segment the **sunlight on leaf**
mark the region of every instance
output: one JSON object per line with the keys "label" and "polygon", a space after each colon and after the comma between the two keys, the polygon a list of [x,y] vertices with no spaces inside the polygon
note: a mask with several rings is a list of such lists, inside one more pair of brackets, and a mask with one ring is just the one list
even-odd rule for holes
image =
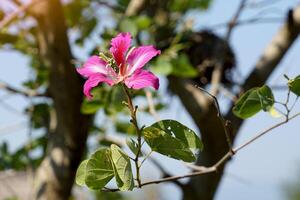
{"label": "sunlight on leaf", "polygon": [[86,167],[88,160],[83,160],[85,161],[82,161],[77,170],[76,175],[76,184],[81,185],[79,186],[84,186],[85,184],[86,171]]}
{"label": "sunlight on leaf", "polygon": [[134,186],[134,182],[132,172],[130,160],[129,156],[124,152],[116,145],[112,144],[111,147],[111,159],[113,164],[113,168],[117,183],[119,189],[122,191],[132,190]]}
{"label": "sunlight on leaf", "polygon": [[272,108],[268,111],[270,115],[274,118],[279,118],[283,116],[282,114],[277,111],[274,107],[270,107]]}
{"label": "sunlight on leaf", "polygon": [[300,96],[300,74],[299,76],[295,77],[297,78],[291,79],[288,81],[288,85],[291,91],[298,96]]}
{"label": "sunlight on leaf", "polygon": [[165,155],[178,160],[182,160],[186,162],[193,162],[197,159],[193,153],[190,149],[186,144],[186,143],[177,138],[176,138],[163,130],[152,126],[151,126],[144,129],[143,132],[145,140],[152,150],[164,155]]}
{"label": "sunlight on leaf", "polygon": [[262,110],[267,111],[271,109],[275,102],[273,94],[270,88],[269,87],[264,85],[265,86],[263,86],[259,88],[253,88],[249,90],[240,97],[233,108],[233,113],[238,117],[245,119],[251,117],[257,113]]}
{"label": "sunlight on leaf", "polygon": [[110,150],[107,148],[101,148],[94,153],[88,161],[86,165],[86,175],[85,182],[87,186],[91,189],[101,189],[114,177],[114,173],[112,164],[110,158]]}

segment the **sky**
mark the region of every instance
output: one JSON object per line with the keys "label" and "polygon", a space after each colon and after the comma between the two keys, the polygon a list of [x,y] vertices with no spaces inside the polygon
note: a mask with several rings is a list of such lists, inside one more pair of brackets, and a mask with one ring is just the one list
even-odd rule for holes
{"label": "sky", "polygon": [[[292,121],[283,127],[278,128],[241,151],[231,160],[225,169],[225,173],[217,192],[215,199],[248,200],[258,199],[271,200],[281,200],[286,199],[283,186],[299,177],[300,151],[299,118]],[[271,39],[280,27],[281,23],[269,23],[267,24],[255,24],[236,27],[234,31],[231,40],[232,47],[237,57],[237,66],[242,77],[246,77]],[[21,96],[11,95],[0,90],[0,142],[7,141],[10,145],[10,149],[14,150],[28,140],[27,116],[22,114],[24,107],[30,102]],[[15,52],[6,52],[0,49],[0,80],[8,83],[13,86],[21,88],[21,83],[31,76],[28,60],[25,56]],[[209,10],[199,14],[192,12],[186,17],[194,19],[194,28],[198,30],[228,21],[232,16],[240,1],[236,0],[215,0]],[[289,51],[274,74],[268,80],[268,85],[282,85],[286,82],[282,75],[287,74],[290,78],[300,74],[300,55],[300,40],[297,40]],[[275,119],[266,113],[260,113],[245,122],[236,140],[235,145],[239,144],[263,130],[283,119]],[[300,2],[295,0],[273,0],[274,4],[264,9],[260,8],[248,8],[242,14],[241,19],[248,19],[259,14],[265,17],[284,17],[288,9],[296,6]],[[172,106],[160,114],[160,118],[172,118],[180,121],[192,128],[197,130],[187,113],[183,111],[178,99],[172,97]],[[163,160],[163,165],[172,173],[180,175],[188,171],[179,162],[169,159],[164,159],[159,155],[155,154],[156,158]],[[159,185],[159,191],[169,191],[160,193],[163,199],[180,199],[180,193],[173,184]],[[282,100],[285,96],[285,91],[275,91],[275,98]],[[222,36],[226,30],[222,28],[213,29]],[[158,175],[156,171],[145,177],[151,179]],[[88,52],[84,49],[77,49],[76,54]],[[162,79],[162,92],[166,86],[165,81]],[[153,186],[146,189],[150,191],[158,186]],[[145,172],[149,171],[151,166],[144,168]],[[299,104],[294,110],[300,110]],[[253,0],[249,2],[259,2]]]}

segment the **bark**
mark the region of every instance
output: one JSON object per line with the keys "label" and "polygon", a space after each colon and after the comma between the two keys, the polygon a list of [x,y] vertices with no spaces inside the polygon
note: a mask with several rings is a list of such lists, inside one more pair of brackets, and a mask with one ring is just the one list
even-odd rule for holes
{"label": "bark", "polygon": [[[184,106],[190,114],[200,130],[204,145],[204,150],[198,158],[197,164],[207,166],[211,165],[218,161],[228,150],[228,146],[224,137],[225,133],[219,119],[216,114],[216,109],[215,109],[211,99],[206,96],[200,91],[193,87],[192,83],[176,78],[172,77],[168,79],[171,83],[172,89],[180,98]],[[286,53],[298,36],[300,31],[300,6],[299,6],[293,10],[289,11],[287,19],[284,25],[280,29],[266,49],[242,87],[243,90],[247,90],[253,87],[263,85],[268,78],[278,65]],[[183,199],[188,200],[196,199],[199,200],[208,200],[213,198],[222,176],[224,167],[217,172],[219,173],[202,176],[192,178],[189,183],[185,186],[184,195]],[[232,122],[232,126],[233,138],[237,135],[239,129],[242,125],[243,121],[234,117],[230,109],[226,117],[226,118]]]}
{"label": "bark", "polygon": [[50,69],[49,82],[49,91],[54,103],[54,114],[50,125],[51,127],[48,143],[46,156],[36,173],[34,189],[35,193],[34,199],[52,199],[59,200],[68,199],[73,183],[76,170],[85,148],[90,116],[85,116],[80,113],[80,109],[83,96],[82,97],[81,79],[76,73],[75,68],[70,62],[72,58],[70,47],[68,43],[67,30],[65,23],[61,4],[59,0],[42,1],[32,6],[29,11],[36,19],[38,23],[37,39],[39,47],[40,55],[45,65]]}

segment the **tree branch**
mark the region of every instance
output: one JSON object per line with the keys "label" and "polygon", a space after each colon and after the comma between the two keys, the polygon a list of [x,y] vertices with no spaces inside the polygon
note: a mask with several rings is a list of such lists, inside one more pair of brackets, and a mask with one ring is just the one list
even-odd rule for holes
{"label": "tree branch", "polygon": [[[182,103],[187,110],[198,127],[200,129],[202,140],[205,146],[204,150],[198,158],[197,165],[204,166],[212,166],[213,163],[221,158],[228,150],[228,146],[223,135],[224,133],[223,126],[217,116],[217,111],[211,100],[204,96],[200,91],[193,87],[193,83],[187,80],[183,80],[175,77],[169,77],[170,87],[172,91],[178,95]],[[260,86],[264,83],[277,66],[287,51],[299,35],[300,29],[300,6],[297,6],[294,10],[288,12],[287,19],[284,25],[280,29],[255,66],[253,71],[242,86],[242,90],[247,90],[253,87]],[[220,173],[192,178],[187,187],[188,189],[183,191],[185,200],[196,199],[213,199],[214,194],[221,178],[223,167],[219,168]],[[229,107],[229,111],[224,117],[231,122],[231,137],[234,139],[239,129],[242,124],[243,120],[235,117],[230,110],[233,105]]]}
{"label": "tree branch", "polygon": [[[294,115],[281,122],[274,125],[261,132],[255,136],[244,143],[227,152],[222,158],[213,165],[211,167],[197,166],[196,171],[184,175],[174,176],[163,178],[156,180],[145,182],[138,186],[139,188],[147,185],[163,183],[163,182],[176,181],[180,179],[181,179],[202,175],[217,172],[220,167],[229,159],[235,155],[241,150],[245,148],[249,145],[251,144],[264,135],[281,126],[287,123],[291,120],[299,116],[300,116],[300,113],[298,113]],[[105,191],[115,192],[116,191],[120,191],[117,189],[113,189],[105,188]]]}
{"label": "tree branch", "polygon": [[10,24],[13,20],[17,18],[19,14],[20,14],[27,11],[30,7],[37,3],[44,1],[46,0],[31,0],[33,1],[23,4],[21,4],[18,8],[18,9],[13,12],[6,17],[1,21],[0,22],[0,29],[2,29],[6,26]]}
{"label": "tree branch", "polygon": [[22,95],[26,97],[49,97],[49,95],[47,94],[38,93],[36,90],[20,90],[13,87],[3,82],[0,82],[0,89],[3,89],[8,91],[9,92]]}

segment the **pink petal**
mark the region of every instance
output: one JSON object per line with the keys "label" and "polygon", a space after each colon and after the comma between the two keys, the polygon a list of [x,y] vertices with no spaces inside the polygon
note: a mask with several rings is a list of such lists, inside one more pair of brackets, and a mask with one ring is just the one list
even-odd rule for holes
{"label": "pink petal", "polygon": [[120,66],[120,64],[124,64],[125,59],[125,55],[129,48],[131,43],[131,34],[129,33],[121,33],[116,36],[116,37],[111,40],[111,46],[110,51],[113,55],[118,66]]}
{"label": "pink petal", "polygon": [[85,83],[84,86],[84,94],[88,97],[86,98],[91,99],[92,97],[91,92],[90,94],[91,89],[97,86],[98,84],[103,82],[106,83],[111,86],[114,84],[113,80],[111,80],[111,79],[107,77],[102,74],[98,73],[99,74],[95,74],[91,75]]}
{"label": "pink petal", "polygon": [[135,71],[133,75],[125,80],[125,83],[128,88],[139,89],[151,86],[152,87],[157,90],[159,87],[159,79],[154,74],[150,72],[145,70],[140,69],[136,71]]}
{"label": "pink petal", "polygon": [[85,77],[89,77],[94,74],[96,73],[100,73],[106,75],[108,74],[108,68],[106,66],[107,63],[97,56],[92,56],[84,63],[83,67],[79,68],[77,68],[77,72],[83,76]]}
{"label": "pink petal", "polygon": [[127,61],[128,65],[126,74],[129,75],[133,74],[136,70],[141,68],[147,63],[155,56],[160,54],[160,51],[155,49],[152,45],[148,46],[143,46],[133,49],[129,56],[128,57]]}

